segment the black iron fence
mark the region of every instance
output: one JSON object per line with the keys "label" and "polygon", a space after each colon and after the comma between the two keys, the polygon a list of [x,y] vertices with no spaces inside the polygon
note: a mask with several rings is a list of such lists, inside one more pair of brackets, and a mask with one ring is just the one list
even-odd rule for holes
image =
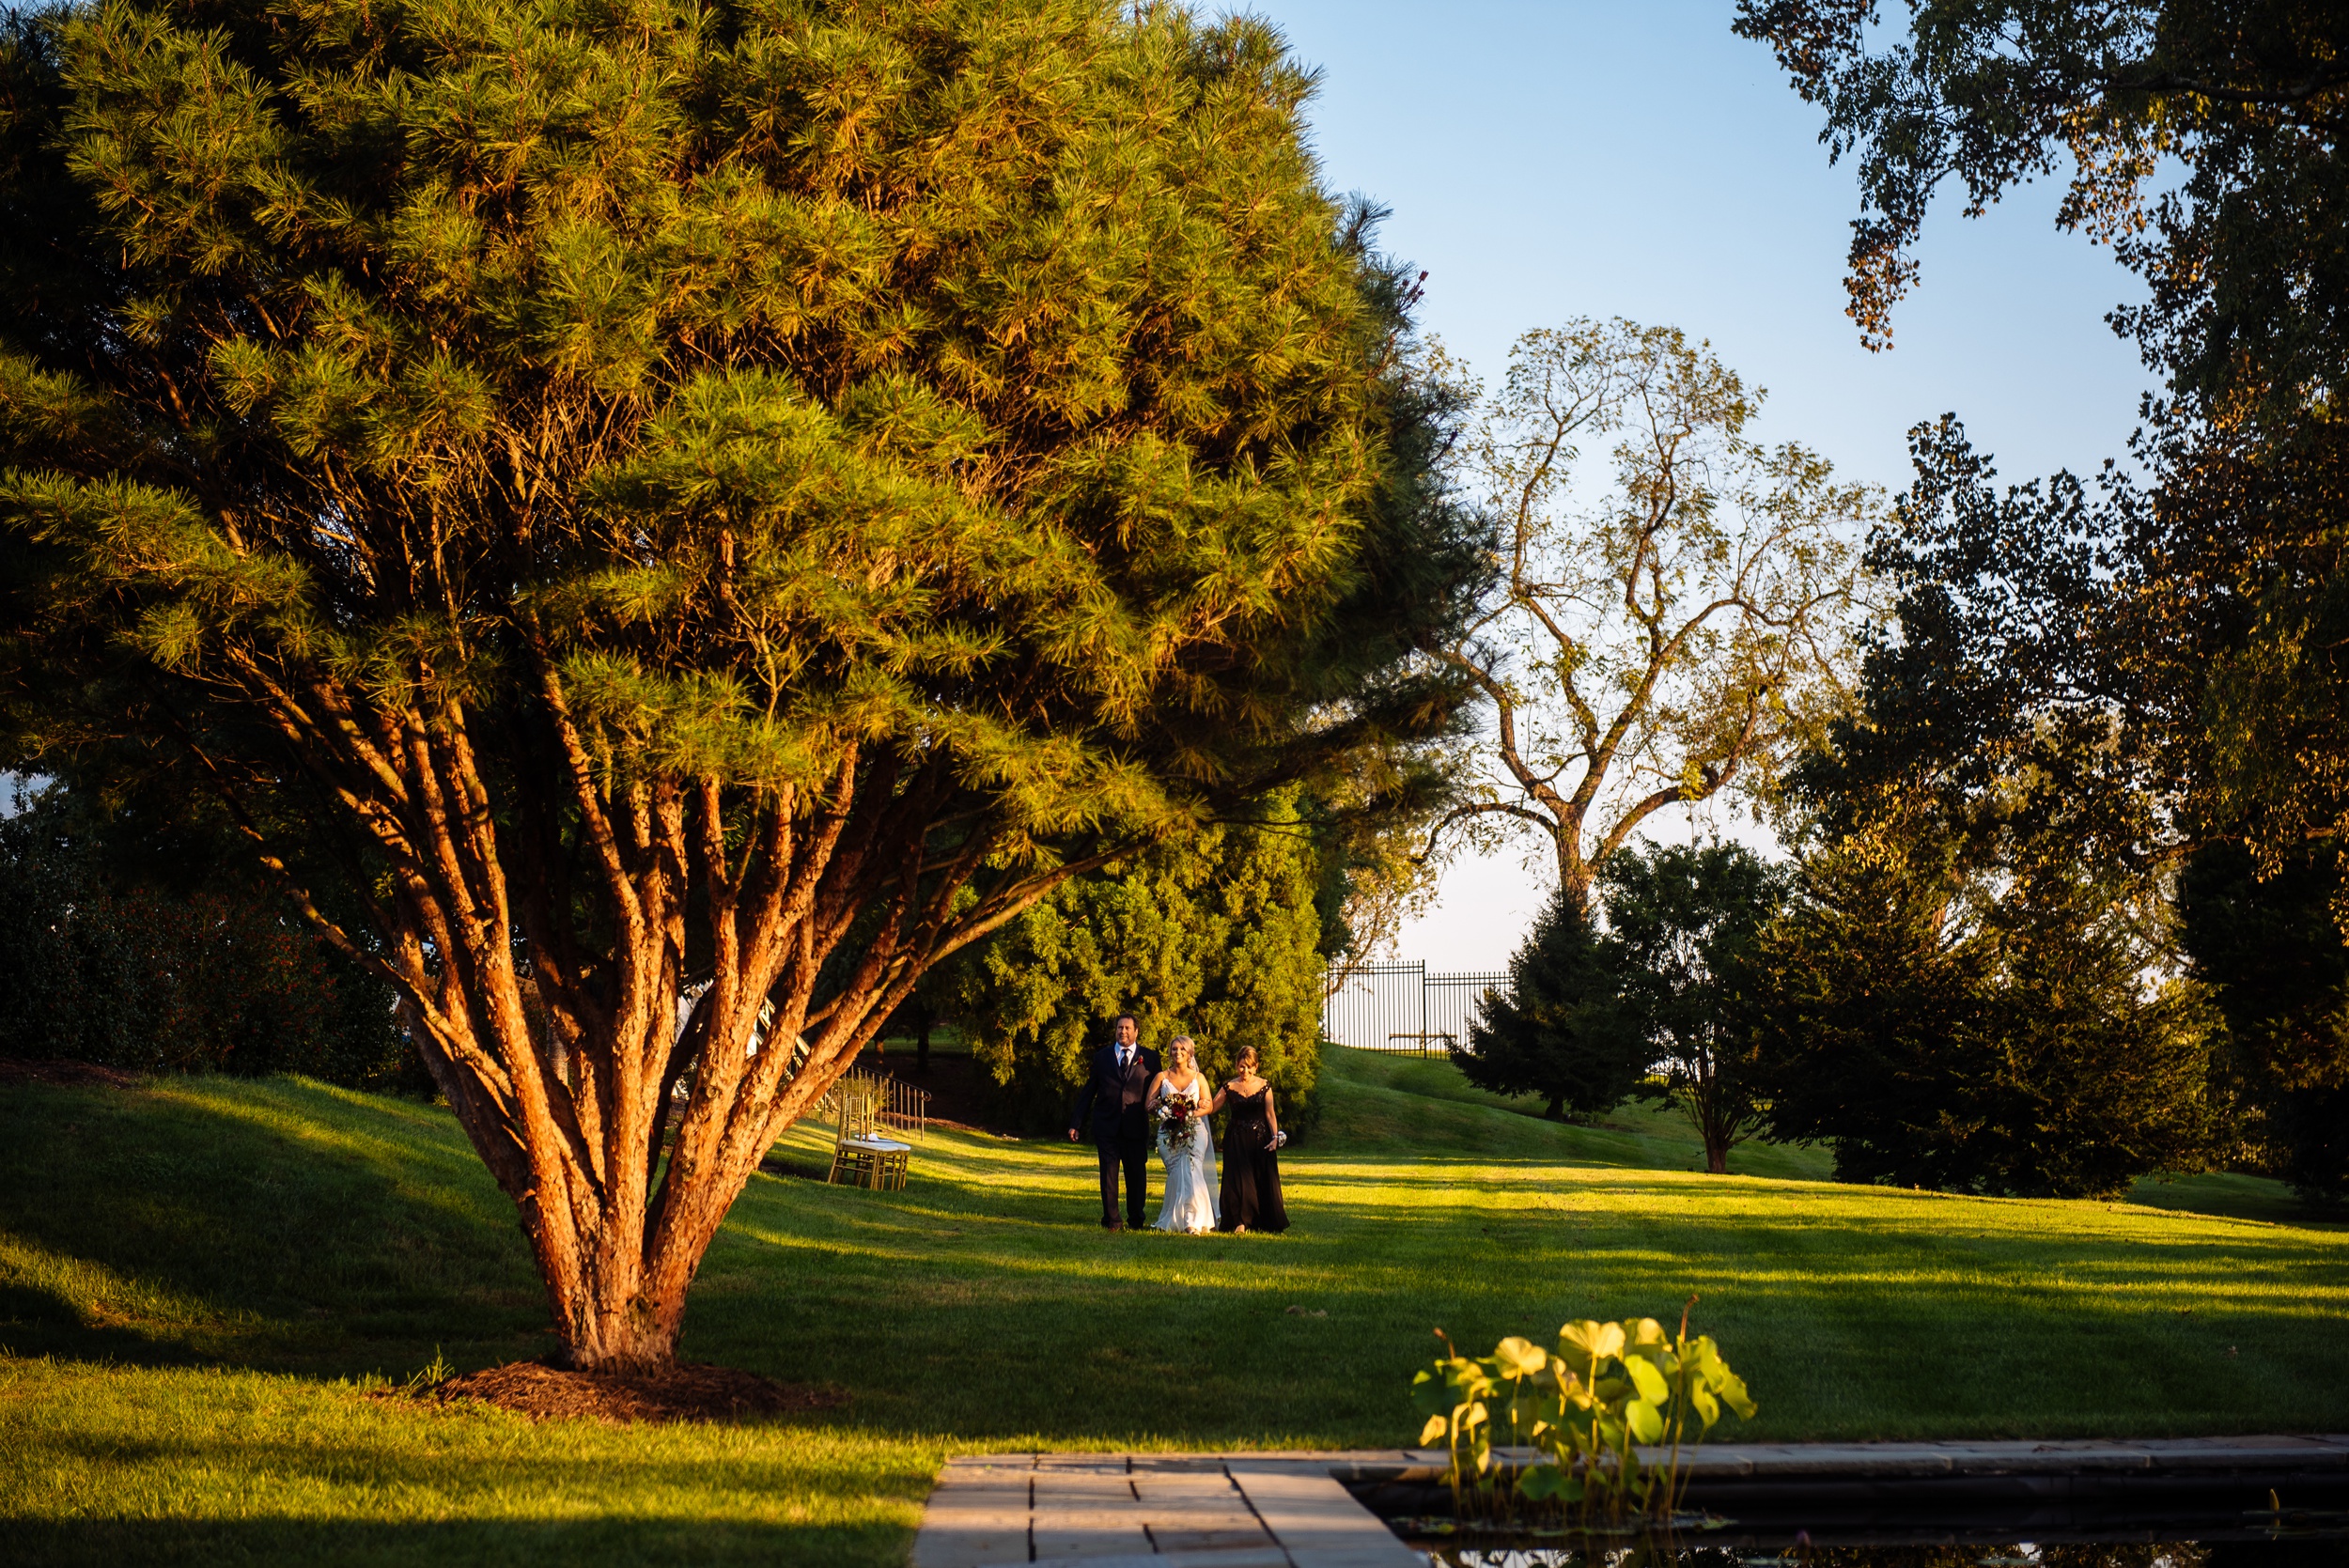
{"label": "black iron fence", "polygon": [[1325,1039],[1358,1048],[1444,1054],[1466,1041],[1470,1025],[1479,1017],[1487,993],[1505,990],[1508,978],[1504,972],[1430,973],[1423,962],[1363,964],[1331,971],[1325,991],[1322,1030]]}

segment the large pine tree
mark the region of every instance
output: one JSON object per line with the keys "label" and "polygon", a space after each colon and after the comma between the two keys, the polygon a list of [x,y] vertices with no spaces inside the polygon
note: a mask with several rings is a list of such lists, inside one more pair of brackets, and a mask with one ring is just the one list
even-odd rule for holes
{"label": "large pine tree", "polygon": [[[1448,611],[1471,551],[1404,462],[1399,291],[1316,179],[1299,113],[1312,83],[1265,26],[1093,0],[107,0],[12,18],[0,58],[0,542],[8,761],[81,779],[158,765],[219,796],[320,927],[403,992],[434,1079],[523,1219],[571,1365],[655,1369],[672,1360],[689,1283],[725,1211],[777,1133],[812,1106],[936,959],[1014,917],[1065,877],[1298,779],[1332,755],[1440,724],[1453,695],[1410,676],[1415,634]],[[680,1083],[689,1104],[664,1158],[661,1113]]]}

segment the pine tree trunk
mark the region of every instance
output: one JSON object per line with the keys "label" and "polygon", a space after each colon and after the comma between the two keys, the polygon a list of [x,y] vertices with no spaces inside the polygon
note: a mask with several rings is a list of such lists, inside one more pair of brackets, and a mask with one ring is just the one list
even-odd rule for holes
{"label": "pine tree trunk", "polygon": [[[674,1365],[688,1290],[721,1223],[771,1142],[843,1075],[913,986],[922,954],[907,954],[897,936],[910,911],[926,944],[943,923],[943,877],[863,939],[866,945],[817,1010],[817,977],[848,922],[841,911],[890,906],[891,887],[864,866],[901,867],[921,852],[918,823],[894,842],[860,825],[854,809],[795,815],[787,800],[748,802],[737,819],[742,848],[730,846],[718,785],[661,782],[607,797],[589,787],[583,763],[572,803],[606,848],[601,901],[619,935],[591,960],[552,900],[506,899],[507,887],[536,891],[551,879],[523,831],[509,869],[487,828],[426,817],[450,849],[451,874],[416,878],[394,970],[418,1017],[427,1062],[470,1140],[518,1209],[544,1282],[563,1364],[590,1372],[657,1372]],[[680,1028],[688,920],[699,922],[712,969]],[[446,798],[479,793],[478,780],[459,765]],[[673,1137],[665,1139],[677,1084],[691,1086]],[[686,896],[695,885],[708,891],[698,908]],[[530,930],[521,942],[508,909]]]}
{"label": "pine tree trunk", "polygon": [[612,1374],[654,1374],[673,1368],[685,1303],[682,1288],[659,1298],[650,1293],[609,1287],[583,1293],[563,1319],[561,1363],[576,1371]]}

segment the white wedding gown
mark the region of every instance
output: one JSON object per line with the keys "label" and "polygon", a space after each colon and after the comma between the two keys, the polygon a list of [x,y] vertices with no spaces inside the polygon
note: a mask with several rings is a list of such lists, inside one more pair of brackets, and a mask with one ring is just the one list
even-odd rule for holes
{"label": "white wedding gown", "polygon": [[[1219,1187],[1213,1144],[1204,1116],[1192,1120],[1190,1138],[1185,1143],[1174,1143],[1161,1131],[1158,1146],[1165,1176],[1163,1201],[1154,1229],[1190,1234],[1213,1232],[1219,1219]],[[1199,1079],[1186,1091],[1202,1104],[1208,1098],[1204,1079]]]}

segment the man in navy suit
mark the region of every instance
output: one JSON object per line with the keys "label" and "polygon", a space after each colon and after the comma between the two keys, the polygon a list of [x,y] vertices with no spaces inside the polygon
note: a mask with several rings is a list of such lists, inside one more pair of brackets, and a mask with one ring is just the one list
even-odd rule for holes
{"label": "man in navy suit", "polygon": [[[1149,1129],[1145,1100],[1149,1086],[1160,1070],[1159,1053],[1138,1047],[1138,1022],[1131,1014],[1123,1014],[1114,1022],[1114,1043],[1100,1048],[1093,1057],[1090,1079],[1079,1095],[1066,1136],[1075,1142],[1089,1120],[1098,1157],[1103,1226],[1110,1231],[1143,1228]],[[1125,1173],[1127,1219],[1121,1222],[1117,1213],[1120,1164]]]}

